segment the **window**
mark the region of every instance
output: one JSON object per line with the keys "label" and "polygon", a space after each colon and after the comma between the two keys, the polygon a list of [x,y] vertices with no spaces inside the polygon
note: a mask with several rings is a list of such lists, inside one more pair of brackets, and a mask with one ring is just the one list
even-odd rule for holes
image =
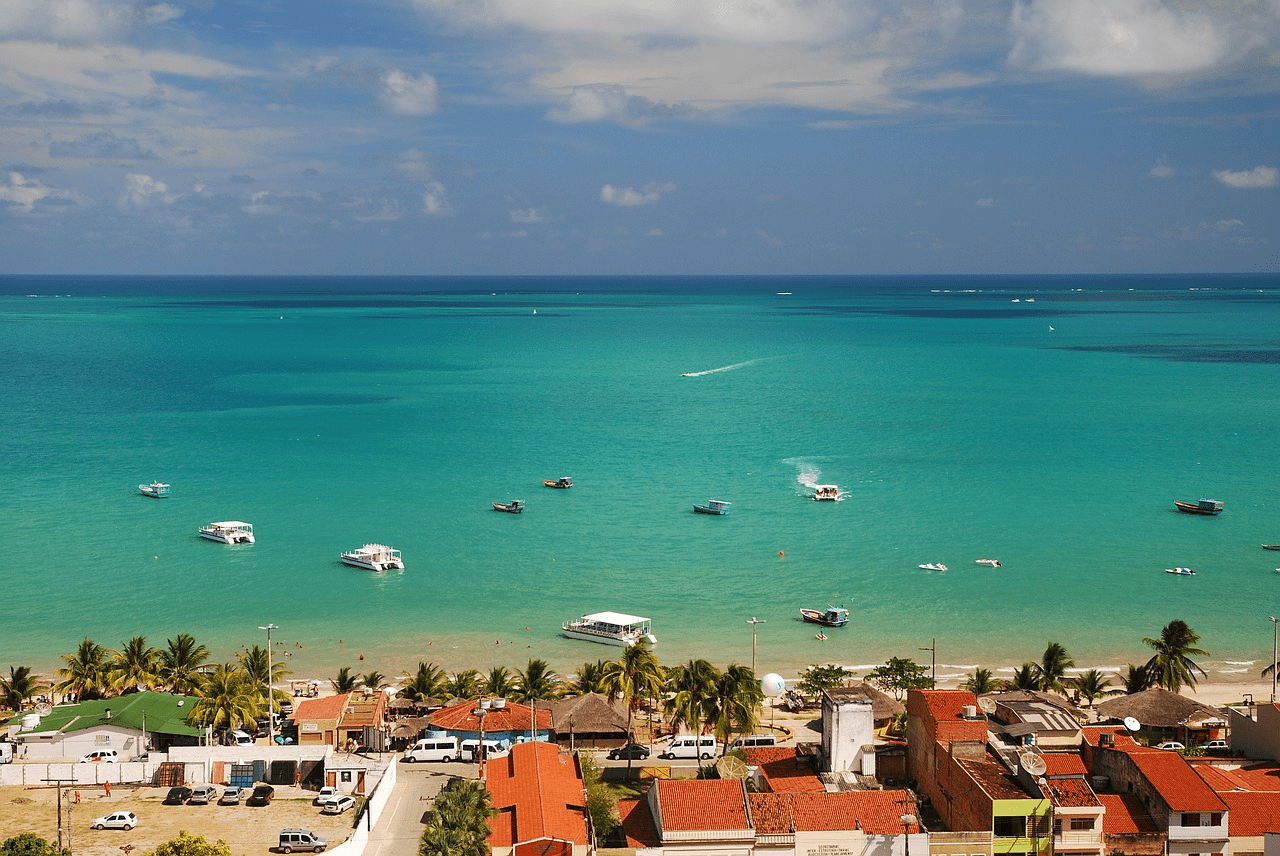
{"label": "window", "polygon": [[1183,827],[1196,827],[1200,826],[1200,817],[1199,813],[1183,813],[1181,816],[1181,821],[1180,825]]}
{"label": "window", "polygon": [[1055,819],[1053,825],[1053,829],[1054,835],[1060,835],[1062,831],[1062,823],[1060,819]]}
{"label": "window", "polygon": [[1026,818],[1019,816],[1013,816],[1011,817],[995,817],[993,820],[993,834],[997,837],[1023,837],[1026,826]]}
{"label": "window", "polygon": [[1210,823],[1209,825],[1214,827],[1221,826],[1222,822],[1222,813],[1212,813],[1210,817]]}
{"label": "window", "polygon": [[1071,828],[1073,831],[1080,830],[1092,830],[1095,826],[1095,819],[1091,817],[1077,817],[1071,819]]}
{"label": "window", "polygon": [[1027,818],[1028,833],[1033,836],[1041,837],[1049,835],[1050,825],[1050,817],[1047,813],[1039,816],[1034,815]]}
{"label": "window", "polygon": [[341,771],[341,782],[352,782],[352,771]]}

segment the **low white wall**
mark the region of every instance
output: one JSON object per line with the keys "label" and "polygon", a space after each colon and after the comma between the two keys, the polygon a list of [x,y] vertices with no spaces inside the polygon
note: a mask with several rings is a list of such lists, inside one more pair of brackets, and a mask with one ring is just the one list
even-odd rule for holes
{"label": "low white wall", "polygon": [[[144,763],[16,763],[0,765],[0,786],[48,786],[53,779],[65,781],[67,787],[100,785],[108,782],[112,784],[154,784],[160,761],[149,761]],[[204,766],[200,764],[186,764],[184,775],[187,782],[205,782]]]}
{"label": "low white wall", "polygon": [[[377,824],[397,782],[398,776],[398,763],[393,761],[387,768],[369,796],[366,809],[367,815],[361,818],[359,826],[348,840],[326,852],[333,856],[362,856],[368,843],[370,826]],[[415,851],[417,847],[416,841],[414,847]]]}

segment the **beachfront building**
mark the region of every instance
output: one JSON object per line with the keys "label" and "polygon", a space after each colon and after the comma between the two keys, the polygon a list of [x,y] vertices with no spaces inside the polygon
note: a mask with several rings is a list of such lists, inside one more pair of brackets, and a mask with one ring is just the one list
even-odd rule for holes
{"label": "beachfront building", "polygon": [[537,703],[536,707],[550,711],[550,726],[557,742],[572,749],[578,747],[594,747],[610,748],[624,745],[629,740],[627,703],[620,698],[614,699],[593,692]]}
{"label": "beachfront building", "polygon": [[171,746],[198,746],[206,733],[203,728],[188,724],[186,719],[197,699],[169,693],[146,691],[104,699],[53,706],[45,715],[28,711],[8,721],[9,740],[22,745],[19,753],[26,758],[77,759],[95,751],[116,751],[118,762],[125,762],[148,751],[167,751]]}
{"label": "beachfront building", "polygon": [[334,695],[303,699],[296,704],[292,718],[297,725],[299,745],[314,745],[341,746],[341,739],[339,725],[352,693],[343,693]]}
{"label": "beachfront building", "polygon": [[1045,767],[1045,773],[1036,780],[1037,788],[1052,805],[1053,853],[1057,856],[1102,856],[1108,852],[1104,843],[1105,808],[1089,783],[1088,773],[1078,749],[1073,752],[1041,753],[1040,757]]}
{"label": "beachfront building", "polygon": [[1138,736],[1153,745],[1165,740],[1178,741],[1189,747],[1200,745],[1210,740],[1226,739],[1227,713],[1163,688],[1155,687],[1136,694],[1116,696],[1100,703],[1097,708],[1099,721],[1119,723],[1129,716],[1141,724]]}
{"label": "beachfront building", "polygon": [[874,700],[869,694],[856,687],[826,689],[823,694],[822,707],[822,748],[820,762],[823,772],[851,773],[874,777],[876,772]]}
{"label": "beachfront building", "polygon": [[1257,705],[1252,713],[1234,708],[1226,708],[1232,750],[1248,758],[1255,759],[1267,759],[1280,761],[1280,705],[1271,703]]}
{"label": "beachfront building", "polygon": [[463,701],[437,711],[429,717],[430,728],[456,737],[460,741],[479,738],[482,730],[484,739],[512,743],[529,740],[531,736],[538,741],[548,741],[551,737],[551,711],[544,709],[536,709],[499,698],[476,701]]}
{"label": "beachfront building", "polygon": [[1083,739],[1078,711],[1067,700],[1048,693],[1028,692],[1008,692],[986,696],[995,709],[989,720],[989,730],[1000,735],[1002,739],[1016,745],[1037,747],[1043,751],[1078,751]]}
{"label": "beachfront building", "polygon": [[390,695],[386,692],[366,690],[349,694],[348,700],[337,726],[339,745],[350,747],[363,745],[382,750],[385,746],[390,728],[388,703]]}
{"label": "beachfront building", "polygon": [[488,840],[494,856],[585,856],[591,849],[583,774],[574,754],[562,754],[555,744],[536,742],[514,746],[509,754],[491,761],[487,766],[486,784],[498,813],[490,822],[491,831]]}

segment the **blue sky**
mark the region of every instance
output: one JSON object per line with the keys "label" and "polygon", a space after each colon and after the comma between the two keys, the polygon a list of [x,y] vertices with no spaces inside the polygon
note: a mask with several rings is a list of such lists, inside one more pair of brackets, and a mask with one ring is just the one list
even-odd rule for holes
{"label": "blue sky", "polygon": [[1280,77],[1280,0],[289,0],[0,0],[0,273],[441,274],[1031,273],[1275,271],[1280,269]]}

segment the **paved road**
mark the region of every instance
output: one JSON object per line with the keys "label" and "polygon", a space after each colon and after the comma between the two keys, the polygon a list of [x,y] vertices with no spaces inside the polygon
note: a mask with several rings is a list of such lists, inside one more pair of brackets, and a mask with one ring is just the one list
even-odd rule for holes
{"label": "paved road", "polygon": [[473,778],[477,775],[475,765],[457,763],[409,764],[400,763],[396,786],[377,825],[371,832],[368,845],[365,851],[366,856],[417,856],[419,844],[427,814],[435,798],[450,779],[458,776]]}

